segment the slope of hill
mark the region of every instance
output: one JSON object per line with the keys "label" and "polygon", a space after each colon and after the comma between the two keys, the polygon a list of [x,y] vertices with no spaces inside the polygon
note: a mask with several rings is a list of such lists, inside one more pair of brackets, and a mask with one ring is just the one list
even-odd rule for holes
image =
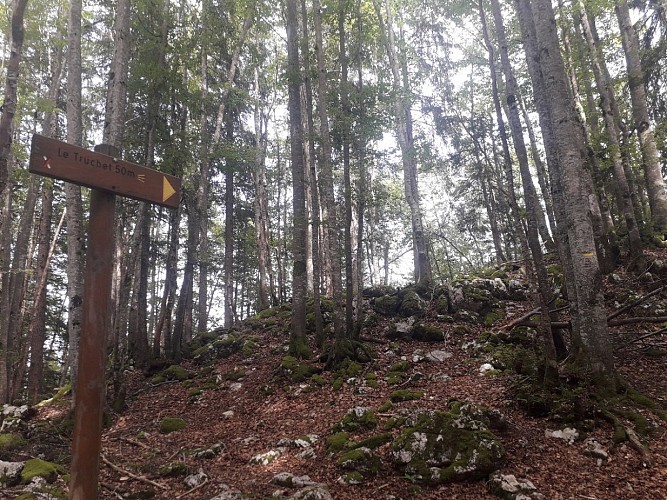
{"label": "slope of hill", "polygon": [[[609,314],[628,306],[611,327],[618,371],[638,393],[626,389],[609,407],[565,379],[559,392],[547,395],[527,383],[535,377],[534,332],[528,327],[505,328],[531,309],[519,270],[496,271],[485,278],[462,280],[434,290],[374,290],[368,298],[369,311],[363,338],[372,360],[366,363],[350,362],[331,373],[317,359],[304,364],[285,355],[289,332],[289,306],[267,310],[230,332],[217,331],[192,345],[193,358],[177,366],[160,366],[148,374],[137,369],[125,372],[126,408],[111,415],[102,440],[101,498],[224,499],[242,498],[427,499],[451,498],[472,499],[495,498],[489,472],[505,481],[505,498],[667,498],[667,425],[664,420],[667,396],[665,335],[658,330],[667,319],[667,294],[660,277],[667,258],[656,254],[652,268],[640,276],[619,271],[606,279]],[[9,447],[0,443],[0,460],[17,463],[37,456],[64,465],[36,487],[5,477],[4,498],[59,498],[66,490],[69,442],[65,399],[28,413],[21,422],[3,424],[3,433],[21,439]]]}

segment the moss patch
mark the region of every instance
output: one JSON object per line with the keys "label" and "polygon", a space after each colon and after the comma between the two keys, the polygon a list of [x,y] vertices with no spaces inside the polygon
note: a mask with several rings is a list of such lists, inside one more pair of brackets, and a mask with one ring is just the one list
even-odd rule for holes
{"label": "moss patch", "polygon": [[337,432],[327,437],[326,442],[326,449],[330,452],[337,452],[346,449],[349,442],[349,433],[345,432]]}
{"label": "moss patch", "polygon": [[23,483],[30,483],[34,477],[41,477],[50,483],[54,481],[59,474],[63,472],[63,468],[57,464],[39,459],[35,458],[27,461],[21,473],[21,479]]}
{"label": "moss patch", "polygon": [[165,378],[169,380],[174,380],[183,381],[191,378],[193,374],[189,371],[179,365],[171,365],[161,373]]}
{"label": "moss patch", "polygon": [[6,451],[10,451],[15,450],[21,448],[26,445],[26,441],[21,435],[12,433],[4,433],[0,435],[0,452]]}
{"label": "moss patch", "polygon": [[381,467],[381,460],[371,449],[362,447],[354,449],[342,455],[338,461],[338,466],[345,469],[358,472],[364,477],[376,476]]}
{"label": "moss patch", "polygon": [[389,433],[376,434],[378,435],[371,436],[358,442],[350,443],[349,446],[353,448],[359,448],[366,447],[364,448],[374,449],[392,441],[392,435]]}
{"label": "moss patch", "polygon": [[321,372],[320,369],[307,363],[299,361],[295,356],[285,356],[280,363],[279,369],[282,375],[293,382],[298,383],[302,382]]}
{"label": "moss patch", "polygon": [[161,421],[159,429],[161,433],[166,434],[176,431],[184,429],[187,425],[185,420],[181,418],[177,417],[167,417]]}
{"label": "moss patch", "polygon": [[402,402],[416,400],[423,398],[424,394],[422,391],[413,390],[409,390],[401,390],[393,391],[390,396],[391,401],[395,403],[398,402]]}
{"label": "moss patch", "polygon": [[349,410],[339,423],[335,425],[334,430],[339,431],[346,431],[353,432],[365,429],[372,429],[376,427],[378,423],[377,415],[369,408],[358,407]]}

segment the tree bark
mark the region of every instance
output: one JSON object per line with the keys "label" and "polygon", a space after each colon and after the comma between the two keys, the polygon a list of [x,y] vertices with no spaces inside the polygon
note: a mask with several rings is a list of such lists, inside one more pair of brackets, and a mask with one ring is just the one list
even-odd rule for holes
{"label": "tree bark", "polygon": [[637,133],[641,150],[645,182],[652,216],[653,227],[656,233],[664,237],[667,227],[667,195],[661,170],[658,150],[656,144],[653,128],[649,117],[644,82],[644,72],[641,65],[638,36],[631,22],[628,4],[624,1],[619,1],[615,9],[621,32],[628,74],[628,82],[632,105],[633,126]]}
{"label": "tree bark", "polygon": [[330,279],[333,297],[333,318],[334,338],[340,342],[352,332],[346,332],[343,317],[343,300],[341,266],[341,250],[339,238],[339,217],[334,195],[332,156],[332,144],[329,125],[329,112],[327,98],[329,88],[327,82],[327,74],[325,66],[323,36],[320,0],[313,0],[314,18],[316,37],[316,45],[319,102],[319,112],[321,143],[320,154],[320,191],[322,195],[324,214],[322,222],[327,235],[328,255],[331,268]]}
{"label": "tree bark", "polygon": [[396,133],[402,157],[404,180],[404,190],[407,202],[411,212],[412,233],[416,282],[428,282],[432,279],[432,275],[423,223],[419,190],[418,186],[416,152],[412,132],[412,116],[410,108],[410,89],[405,87],[402,82],[400,66],[397,53],[390,2],[385,0],[385,8],[386,22],[381,11],[379,0],[373,1],[380,28],[382,40],[388,56],[392,77],[393,102],[394,108]]}
{"label": "tree bark", "polygon": [[577,118],[559,45],[554,12],[550,0],[533,0],[532,4],[542,73],[545,91],[549,97],[550,125],[561,160],[557,177],[562,183],[566,219],[557,223],[566,225],[572,270],[574,281],[572,285],[571,310],[573,318],[574,360],[599,382],[613,387],[613,363],[606,321],[601,273],[596,256],[592,222],[590,216],[590,192],[584,179],[583,170],[587,168],[587,156],[583,134]]}
{"label": "tree bark", "polygon": [[292,176],[293,204],[293,256],[292,301],[292,326],[290,340],[290,353],[297,357],[303,357],[305,353],[306,339],[306,307],[307,289],[306,230],[307,223],[305,207],[305,168],[303,150],[303,134],[300,90],[301,86],[301,70],[298,43],[299,29],[296,0],[286,0],[286,17],[288,68],[288,101],[290,132],[290,152]]}

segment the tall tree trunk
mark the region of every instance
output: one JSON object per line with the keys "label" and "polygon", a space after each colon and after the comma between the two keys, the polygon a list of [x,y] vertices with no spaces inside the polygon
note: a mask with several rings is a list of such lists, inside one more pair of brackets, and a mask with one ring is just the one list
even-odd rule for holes
{"label": "tall tree trunk", "polygon": [[630,254],[636,259],[641,258],[643,251],[631,193],[623,163],[617,125],[618,116],[613,112],[612,103],[615,98],[611,85],[602,66],[603,62],[598,55],[598,48],[595,42],[588,16],[581,0],[578,3],[580,20],[588,46],[591,64],[600,96],[600,104],[605,124],[613,164],[614,178],[614,184],[619,212],[623,215],[628,233]]}
{"label": "tall tree trunk", "polygon": [[320,97],[319,110],[321,145],[320,158],[321,190],[324,212],[324,218],[322,222],[327,235],[328,252],[331,269],[330,277],[333,296],[333,317],[334,337],[338,343],[352,333],[346,332],[343,320],[343,301],[341,267],[341,251],[338,233],[339,229],[339,222],[338,211],[334,196],[332,155],[332,145],[329,126],[329,113],[327,99],[328,92],[327,75],[325,66],[321,11],[320,0],[313,0],[314,18],[316,35],[318,78],[318,92]]}
{"label": "tall tree trunk", "polygon": [[10,390],[9,377],[9,371],[10,361],[8,357],[8,347],[9,339],[8,332],[10,321],[9,313],[11,305],[10,278],[11,236],[11,223],[12,197],[11,182],[7,182],[0,194],[2,198],[0,205],[0,217],[3,222],[0,226],[0,278],[1,282],[0,297],[0,404],[8,403]]}
{"label": "tall tree trunk", "polygon": [[569,202],[564,205],[566,219],[557,223],[566,225],[569,259],[566,265],[572,265],[570,275],[575,277],[570,289],[574,292],[570,297],[571,304],[574,362],[585,369],[584,373],[592,374],[595,381],[614,387],[614,383],[610,376],[613,372],[613,363],[609,341],[600,269],[596,256],[592,221],[590,215],[590,191],[584,179],[584,171],[587,167],[587,155],[583,134],[577,118],[560,49],[551,0],[533,0],[532,4],[542,73],[550,115],[550,126],[561,161],[557,164],[560,168],[554,173],[557,189],[562,187],[564,197]]}
{"label": "tall tree trunk", "polygon": [[[43,390],[45,326],[47,289],[46,285],[49,264],[53,251],[51,244],[51,222],[53,207],[53,185],[51,181],[45,181],[42,190],[42,206],[40,222],[38,232],[38,242],[36,266],[37,271],[34,298],[28,331],[28,336],[30,344],[30,366],[28,376],[28,400],[30,404],[36,405]],[[60,230],[60,225],[54,237],[54,243]]]}
{"label": "tall tree trunk", "polygon": [[[239,40],[233,51],[226,77],[226,86],[218,108],[214,132],[208,149],[202,148],[202,154],[198,182],[196,205],[199,227],[199,284],[198,321],[197,326],[198,332],[202,333],[208,331],[208,310],[207,306],[208,290],[208,271],[209,265],[208,230],[209,178],[212,164],[216,156],[216,150],[221,140],[223,123],[225,119],[226,101],[236,76],[241,51],[254,18],[254,14],[251,8],[244,19]],[[202,121],[201,132],[203,136],[206,126],[207,116],[204,103],[208,76],[207,71],[206,54],[202,54]]]}
{"label": "tall tree trunk", "polygon": [[[528,155],[524,140],[518,102],[520,98],[518,94],[518,86],[514,77],[509,58],[509,54],[499,1],[493,0],[491,2],[505,80],[505,92],[509,113],[509,120],[515,151],[518,159],[524,194],[527,213],[527,233],[528,243],[532,257],[538,286],[538,302],[542,311],[540,326],[542,334],[544,353],[548,361],[556,361],[556,352],[551,327],[549,308],[553,295],[539,239],[538,225],[542,212],[533,183],[528,162]],[[483,5],[480,0],[480,13]]]}
{"label": "tall tree trunk", "polygon": [[[224,324],[225,328],[231,328],[235,321],[234,314],[234,308],[232,307],[233,297],[233,283],[234,245],[234,170],[237,164],[233,159],[228,157],[225,161],[225,244],[224,267],[224,282],[225,286],[224,301]],[[233,125],[233,120],[229,112],[226,121],[226,139],[231,144],[234,136]]]}
{"label": "tall tree trunk", "polygon": [[667,230],[667,195],[660,165],[659,157],[652,125],[649,117],[644,82],[644,72],[641,65],[638,36],[631,22],[628,4],[624,1],[619,1],[615,9],[621,32],[628,74],[628,82],[632,104],[633,125],[638,137],[641,149],[644,178],[647,190],[654,231],[664,237]]}
{"label": "tall tree trunk", "polygon": [[0,118],[0,193],[3,192],[8,179],[9,171],[9,160],[11,156],[12,130],[14,116],[16,112],[17,102],[17,92],[19,76],[19,68],[22,52],[24,37],[24,14],[28,0],[13,0],[12,4],[11,27],[11,43],[9,60],[6,70],[6,80],[4,96]]}
{"label": "tall tree trunk", "polygon": [[411,218],[416,282],[429,282],[432,276],[423,221],[418,183],[418,178],[416,155],[412,133],[412,118],[409,99],[410,89],[403,86],[394,32],[392,11],[389,0],[385,0],[385,7],[386,23],[378,0],[373,1],[380,26],[382,40],[387,53],[392,74],[392,83],[396,131],[397,139],[401,150],[404,178],[404,190],[407,202],[411,212]]}
{"label": "tall tree trunk", "polygon": [[345,314],[346,319],[345,327],[348,337],[354,333],[354,287],[352,241],[352,194],[350,170],[350,129],[349,122],[350,108],[348,92],[348,59],[346,45],[345,23],[347,10],[347,1],[340,1],[338,9],[339,57],[341,66],[340,91],[341,116],[340,123],[343,154],[345,211],[344,224],[344,238],[346,299]]}
{"label": "tall tree trunk", "polygon": [[[85,258],[85,250],[84,221],[81,188],[77,185],[65,182],[67,241],[67,261],[68,333],[69,342],[67,354],[71,373],[72,399],[72,409],[76,402],[76,379],[78,371],[79,340],[81,332]],[[82,146],[82,118],[81,105],[82,93],[81,46],[81,28],[82,0],[71,0],[69,14],[67,60],[67,104],[66,108],[67,128],[67,143]]]}
{"label": "tall tree trunk", "polygon": [[271,294],[269,277],[270,269],[270,255],[268,225],[268,202],[266,190],[266,161],[268,117],[261,104],[261,92],[258,68],[255,68],[255,95],[254,115],[255,137],[255,160],[253,174],[253,178],[255,186],[255,224],[257,243],[258,272],[259,276],[258,291],[258,301],[257,312],[261,311],[270,307]]}
{"label": "tall tree trunk", "polygon": [[306,106],[307,142],[308,162],[310,187],[312,222],[312,250],[313,276],[312,290],[313,296],[313,309],[315,320],[315,342],[318,347],[322,347],[325,341],[323,318],[321,307],[321,285],[322,281],[321,246],[320,232],[321,228],[321,213],[320,186],[319,188],[315,144],[315,128],[313,112],[313,92],[312,85],[310,51],[308,46],[310,41],[306,0],[301,0],[302,29],[302,51],[305,71],[304,76],[304,82]]}
{"label": "tall tree trunk", "polygon": [[305,207],[305,170],[303,150],[303,134],[300,89],[301,85],[301,70],[298,43],[299,29],[296,0],[286,0],[286,17],[288,68],[288,101],[290,132],[290,152],[292,176],[293,204],[293,256],[292,301],[292,326],[290,340],[290,353],[297,357],[303,357],[306,353],[306,306],[307,290],[306,231],[307,222]]}

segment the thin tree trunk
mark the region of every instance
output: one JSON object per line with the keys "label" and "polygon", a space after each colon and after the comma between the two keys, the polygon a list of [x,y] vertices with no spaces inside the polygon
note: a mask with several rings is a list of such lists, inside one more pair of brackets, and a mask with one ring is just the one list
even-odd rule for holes
{"label": "thin tree trunk", "polygon": [[619,139],[619,131],[617,127],[617,119],[612,108],[612,102],[615,98],[611,84],[606,77],[605,72],[598,54],[598,48],[595,42],[588,16],[583,5],[579,0],[579,21],[583,29],[589,50],[589,55],[600,97],[600,104],[606,128],[614,170],[614,184],[619,212],[623,215],[628,233],[630,254],[636,259],[641,257],[643,253],[635,211],[621,154],[621,145]]}
{"label": "thin tree trunk", "polygon": [[[542,212],[532,180],[528,162],[528,155],[524,140],[518,105],[518,86],[514,77],[510,62],[500,5],[498,0],[492,0],[491,2],[505,80],[505,92],[509,113],[509,120],[515,151],[518,159],[524,194],[527,213],[527,237],[538,285],[538,302],[542,311],[541,327],[544,353],[548,361],[555,361],[556,353],[550,324],[549,307],[553,295],[539,239],[538,225]],[[481,16],[484,16],[481,0],[479,6]]]}
{"label": "thin tree trunk", "polygon": [[[6,80],[3,104],[1,108],[2,112],[0,116],[0,193],[3,192],[8,179],[9,171],[9,160],[11,156],[12,128],[18,100],[17,94],[19,75],[19,68],[22,55],[24,36],[24,14],[28,0],[13,0],[12,4],[11,27],[11,43],[9,60],[6,70]],[[2,385],[0,382],[0,390]]]}
{"label": "thin tree trunk", "polygon": [[[80,186],[70,183],[65,183],[67,242],[67,261],[68,335],[69,341],[67,358],[71,373],[72,399],[72,409],[76,402],[76,380],[78,371],[79,340],[81,332],[85,258],[85,244],[82,196]],[[81,101],[82,97],[81,42],[81,30],[82,0],[71,0],[69,12],[67,62],[67,105],[66,109],[67,125],[67,143],[82,146],[82,122]]]}
{"label": "thin tree trunk", "polygon": [[308,26],[308,20],[306,2],[302,0],[301,4],[303,39],[302,50],[304,65],[304,82],[306,105],[306,117],[308,149],[308,159],[312,218],[312,242],[313,280],[312,286],[313,298],[313,309],[315,320],[315,342],[318,347],[322,347],[325,341],[322,311],[321,306],[321,288],[322,276],[320,231],[321,227],[321,208],[315,147],[315,128],[313,112],[313,95],[311,73],[311,63],[308,45],[310,41]]}
{"label": "thin tree trunk", "polygon": [[343,301],[341,270],[341,250],[338,236],[339,226],[338,211],[334,196],[332,156],[332,146],[329,125],[329,113],[326,96],[328,92],[327,77],[325,64],[320,0],[313,0],[314,18],[316,35],[318,78],[318,92],[321,97],[319,105],[320,131],[321,138],[320,171],[321,190],[324,212],[324,218],[322,222],[327,235],[328,253],[331,270],[330,278],[333,297],[333,316],[334,338],[338,343],[352,333],[345,331],[343,319]]}
{"label": "thin tree trunk", "polygon": [[396,132],[398,142],[401,150],[404,178],[404,190],[407,202],[411,212],[412,232],[416,282],[429,282],[432,277],[422,217],[420,196],[418,187],[416,153],[412,133],[412,117],[408,97],[410,90],[403,85],[400,73],[400,67],[396,47],[390,1],[385,0],[385,7],[386,23],[382,14],[379,0],[374,0],[373,3],[380,26],[382,41],[388,56],[393,79],[392,82]]}
{"label": "thin tree trunk", "polygon": [[306,231],[307,223],[305,205],[305,168],[303,150],[303,134],[300,90],[301,84],[301,70],[298,43],[299,29],[296,0],[286,0],[286,17],[288,68],[288,101],[290,132],[290,152],[292,176],[293,204],[293,255],[292,300],[292,326],[290,340],[290,353],[297,357],[303,357],[306,353],[306,306],[307,290]]}
{"label": "thin tree trunk", "polygon": [[621,32],[628,74],[628,82],[632,104],[633,125],[637,133],[641,149],[644,178],[646,185],[654,230],[663,236],[667,229],[667,194],[665,190],[665,183],[661,171],[659,157],[652,125],[649,117],[644,82],[644,72],[641,65],[638,36],[631,22],[628,4],[624,1],[619,1],[615,9]]}
{"label": "thin tree trunk", "polygon": [[[225,244],[224,267],[224,282],[225,286],[224,301],[224,324],[225,328],[231,328],[235,321],[234,314],[234,308],[232,307],[233,293],[233,281],[234,276],[233,272],[234,256],[234,170],[236,166],[235,161],[228,157],[225,162]],[[226,139],[230,144],[233,140],[234,135],[233,126],[233,120],[230,113],[229,112],[226,121]],[[200,303],[202,299],[200,296]]]}

